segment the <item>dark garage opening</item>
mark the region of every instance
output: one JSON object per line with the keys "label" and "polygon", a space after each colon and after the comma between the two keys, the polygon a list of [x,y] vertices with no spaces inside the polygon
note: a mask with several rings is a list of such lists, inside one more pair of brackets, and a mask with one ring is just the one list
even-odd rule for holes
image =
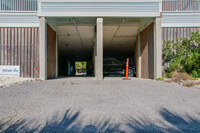
{"label": "dark garage opening", "polygon": [[137,36],[140,30],[140,19],[136,18],[105,18],[104,21],[104,29],[103,27],[104,39],[104,76],[114,77],[117,76],[125,76],[125,69],[126,59],[129,58],[129,76],[136,76],[136,61],[135,54],[136,46]]}
{"label": "dark garage opening", "polygon": [[[120,76],[124,77],[126,59],[129,58],[130,62],[129,63],[130,69],[135,72],[130,76],[138,76],[138,64],[139,46],[141,50],[140,61],[140,74],[142,78],[153,78],[153,55],[154,51],[153,47],[154,43],[154,24],[153,22],[154,18],[111,18],[103,18],[103,72],[104,76]],[[48,21],[52,28],[52,30],[48,25],[48,41],[47,39],[48,47],[48,68],[48,78],[55,78],[57,73],[59,77],[82,76],[90,76],[94,77],[94,73],[96,54],[95,45],[96,47],[96,28],[97,18],[53,18],[52,22]],[[86,68],[76,68],[76,62],[86,62]],[[105,65],[110,61],[110,69],[108,70]],[[55,42],[57,42],[57,53],[55,51]],[[122,65],[116,69],[117,63]],[[54,58],[56,54],[57,54],[57,58]]]}
{"label": "dark garage opening", "polygon": [[[58,46],[58,76],[61,77],[66,77],[75,76],[79,77],[86,76],[94,76],[94,66],[93,51],[95,40],[94,41],[95,35],[95,29],[96,19],[94,18],[66,18],[64,19],[59,19],[61,20],[57,22],[57,26]],[[86,66],[83,65],[85,62]]]}

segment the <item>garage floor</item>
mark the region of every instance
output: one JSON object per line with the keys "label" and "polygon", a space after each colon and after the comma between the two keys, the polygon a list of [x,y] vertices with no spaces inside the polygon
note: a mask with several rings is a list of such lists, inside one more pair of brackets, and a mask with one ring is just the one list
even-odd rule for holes
{"label": "garage floor", "polygon": [[196,89],[180,87],[175,84],[171,84],[157,81],[133,78],[129,81],[124,81],[119,78],[106,78],[106,80],[101,81],[97,81],[92,78],[83,78],[67,78],[45,81],[40,81],[22,84],[0,90],[0,132],[4,131],[7,132],[88,132],[153,132],[200,132],[200,90]]}

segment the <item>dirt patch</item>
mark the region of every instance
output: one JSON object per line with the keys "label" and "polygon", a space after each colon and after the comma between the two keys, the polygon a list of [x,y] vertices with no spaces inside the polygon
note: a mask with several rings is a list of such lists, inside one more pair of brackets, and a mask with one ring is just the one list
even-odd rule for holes
{"label": "dirt patch", "polygon": [[174,82],[178,84],[179,85],[186,86],[184,87],[189,87],[200,88],[200,79],[193,80],[192,77],[193,76],[191,76],[186,73],[175,72],[177,71],[173,72],[173,74],[172,78],[166,79],[165,78],[164,82],[170,83]]}
{"label": "dirt patch", "polygon": [[172,81],[178,83],[185,81],[191,80],[193,78],[191,76],[186,73],[173,72]]}
{"label": "dirt patch", "polygon": [[189,81],[191,82],[185,82],[183,85],[187,87],[199,86],[200,85],[200,81],[195,81],[197,82],[193,81]]}

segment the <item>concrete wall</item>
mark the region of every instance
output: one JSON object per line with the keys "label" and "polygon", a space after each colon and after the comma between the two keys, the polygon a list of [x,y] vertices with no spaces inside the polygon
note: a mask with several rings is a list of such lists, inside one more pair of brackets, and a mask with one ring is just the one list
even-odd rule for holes
{"label": "concrete wall", "polygon": [[48,24],[47,27],[47,77],[48,79],[55,78],[56,76],[56,57],[55,59],[56,55],[56,50],[55,52],[56,46],[56,33]]}
{"label": "concrete wall", "polygon": [[148,78],[153,79],[154,77],[154,23],[151,24],[141,32],[141,78]]}

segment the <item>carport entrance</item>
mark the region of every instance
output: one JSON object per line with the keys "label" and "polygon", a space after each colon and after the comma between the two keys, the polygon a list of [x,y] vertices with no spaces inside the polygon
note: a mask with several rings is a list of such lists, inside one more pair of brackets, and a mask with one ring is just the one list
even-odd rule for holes
{"label": "carport entrance", "polygon": [[[106,69],[104,65],[104,59],[109,58],[115,59],[117,61],[124,63],[126,58],[130,58],[130,65],[136,66],[136,73],[137,77],[142,78],[154,78],[158,77],[161,73],[160,68],[161,47],[160,42],[160,19],[158,18],[116,18],[107,17],[105,18],[68,18],[47,18],[47,67],[47,78],[54,78],[60,76],[78,76],[77,72],[81,73],[86,70],[76,70],[76,62],[87,62],[86,74],[80,76],[94,76],[99,80],[103,79],[103,74],[105,74]],[[124,71],[124,67],[122,65],[122,71]],[[56,37],[53,37],[55,33]],[[41,41],[45,41],[42,38]],[[112,66],[112,70],[115,68]],[[123,76],[122,72],[120,76]]]}
{"label": "carport entrance", "polygon": [[139,18],[104,18],[104,26],[103,30],[104,36],[104,76],[125,76],[126,57],[127,58],[131,59],[130,60],[129,76],[137,76],[135,75],[136,69],[135,71],[136,61],[135,54],[136,40],[137,36],[140,31],[140,27],[141,19]]}
{"label": "carport entrance", "polygon": [[93,71],[94,73],[94,68],[93,63],[94,65],[93,56],[93,51],[95,40],[95,33],[96,19],[94,18],[57,18],[56,21],[57,30],[58,44],[58,76],[66,77],[75,76],[94,76]]}

